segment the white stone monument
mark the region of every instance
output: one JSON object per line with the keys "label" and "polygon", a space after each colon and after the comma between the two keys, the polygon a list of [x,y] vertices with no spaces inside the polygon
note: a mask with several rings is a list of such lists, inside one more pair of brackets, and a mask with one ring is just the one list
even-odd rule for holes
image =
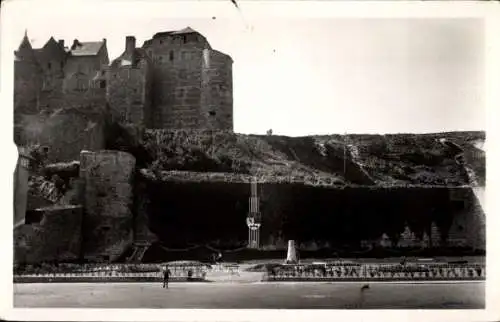
{"label": "white stone monument", "polygon": [[288,248],[287,257],[285,263],[290,264],[294,264],[298,263],[297,253],[294,240],[289,240],[288,243]]}

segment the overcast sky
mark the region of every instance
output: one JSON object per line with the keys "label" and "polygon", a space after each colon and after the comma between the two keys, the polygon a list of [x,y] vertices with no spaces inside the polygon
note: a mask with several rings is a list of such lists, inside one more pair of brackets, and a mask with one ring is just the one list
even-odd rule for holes
{"label": "overcast sky", "polygon": [[234,131],[246,133],[263,133],[271,127],[276,134],[295,135],[338,133],[365,133],[428,132],[485,129],[484,82],[485,71],[483,26],[480,20],[468,19],[373,19],[284,17],[272,19],[245,15],[245,3],[241,4],[243,15],[228,1],[225,15],[218,16],[216,12],[207,12],[206,16],[187,19],[162,18],[157,6],[149,12],[143,5],[137,14],[126,18],[111,9],[92,10],[74,5],[59,11],[37,9],[17,15],[10,30],[12,51],[20,43],[26,27],[35,47],[40,47],[52,36],[70,44],[75,37],[84,42],[107,38],[110,59],[117,57],[124,50],[125,36],[135,35],[139,46],[156,32],[179,29],[189,26],[206,36],[213,47],[233,56],[234,100]]}

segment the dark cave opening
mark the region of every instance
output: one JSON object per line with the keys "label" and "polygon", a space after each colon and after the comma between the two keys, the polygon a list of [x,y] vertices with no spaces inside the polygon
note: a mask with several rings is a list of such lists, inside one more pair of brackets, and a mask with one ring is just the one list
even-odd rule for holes
{"label": "dark cave opening", "polygon": [[[473,216],[470,206],[473,195],[469,189],[463,188],[463,195],[469,202],[452,200],[448,188],[378,188],[368,187],[324,188],[313,187],[296,184],[259,184],[260,208],[262,214],[261,239],[261,247],[269,249],[285,247],[284,241],[292,239],[304,247],[313,243],[319,248],[350,249],[360,249],[360,241],[375,240],[384,234],[388,236],[393,246],[397,244],[407,227],[416,237],[422,239],[425,233],[431,237],[433,224],[438,227],[440,246],[444,246],[448,240],[450,229],[458,215],[465,213],[467,217]],[[149,228],[165,246],[179,249],[195,246],[208,245],[222,249],[235,249],[245,246],[248,238],[248,229],[245,221],[248,211],[250,188],[248,183],[231,183],[149,182],[147,185],[148,205],[145,210],[148,214]],[[429,247],[436,247],[431,239]],[[463,238],[468,238],[463,231]]]}

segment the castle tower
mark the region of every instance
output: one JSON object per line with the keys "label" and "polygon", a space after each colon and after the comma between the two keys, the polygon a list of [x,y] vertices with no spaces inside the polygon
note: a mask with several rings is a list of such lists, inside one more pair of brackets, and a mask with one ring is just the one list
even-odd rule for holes
{"label": "castle tower", "polygon": [[38,63],[33,49],[29,40],[27,30],[18,48],[14,53],[15,57],[14,64],[14,120],[17,124],[21,119],[23,114],[36,114],[39,110],[39,103],[42,78],[42,69]]}
{"label": "castle tower", "polygon": [[127,36],[125,43],[125,50],[120,57],[114,60],[107,70],[106,76],[107,88],[106,97],[114,119],[120,122],[127,123],[133,123],[140,126],[151,127],[150,103],[151,105],[151,61],[142,48],[136,48],[136,39],[132,36]]}
{"label": "castle tower", "polygon": [[50,111],[66,106],[63,96],[64,70],[66,63],[67,55],[64,46],[61,42],[57,42],[52,36],[42,48],[34,50],[38,62],[43,72],[41,92],[40,100],[41,104],[40,109]]}
{"label": "castle tower", "polygon": [[188,27],[179,31],[161,32],[154,35],[152,39],[146,41],[143,46],[153,61],[153,95],[152,104],[154,113],[152,126],[156,128],[189,129],[213,129],[232,130],[233,107],[232,102],[232,59],[223,53],[213,50],[205,37],[191,28]]}
{"label": "castle tower", "polygon": [[233,90],[232,75],[232,60],[230,56],[216,50],[204,49],[203,54],[202,70],[201,115],[205,127],[211,129],[217,129],[233,131],[233,99],[232,94]]}

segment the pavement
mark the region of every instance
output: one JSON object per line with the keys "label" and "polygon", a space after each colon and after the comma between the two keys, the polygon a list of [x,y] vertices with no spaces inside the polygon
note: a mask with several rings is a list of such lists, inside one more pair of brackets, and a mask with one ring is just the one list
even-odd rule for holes
{"label": "pavement", "polygon": [[212,309],[447,309],[485,309],[485,281],[472,281],[470,282],[377,282],[369,283],[370,289],[361,291],[361,287],[367,283],[351,282],[283,282],[211,283],[171,283],[168,289],[163,289],[160,283],[53,283],[14,284],[14,307],[99,308],[189,308]]}

